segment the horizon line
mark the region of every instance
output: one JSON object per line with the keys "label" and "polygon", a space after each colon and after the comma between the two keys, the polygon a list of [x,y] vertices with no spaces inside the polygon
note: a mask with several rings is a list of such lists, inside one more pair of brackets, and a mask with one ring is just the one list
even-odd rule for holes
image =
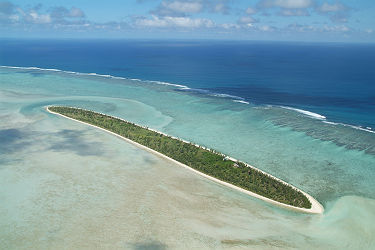
{"label": "horizon line", "polygon": [[348,44],[375,45],[375,42],[365,41],[319,41],[311,40],[313,41],[299,40],[268,40],[246,39],[237,39],[199,38],[132,38],[126,37],[128,38],[113,37],[109,38],[97,37],[84,37],[86,38],[78,37],[0,37],[0,41],[9,40],[51,40],[61,41],[65,40],[88,41],[123,41],[169,41],[174,41],[197,42],[201,41],[206,42],[247,42],[270,43],[290,43],[313,44]]}

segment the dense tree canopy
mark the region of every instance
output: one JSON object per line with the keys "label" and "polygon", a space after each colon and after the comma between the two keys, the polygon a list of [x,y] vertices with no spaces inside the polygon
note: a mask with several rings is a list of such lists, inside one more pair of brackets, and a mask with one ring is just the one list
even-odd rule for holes
{"label": "dense tree canopy", "polygon": [[271,199],[279,202],[297,207],[307,208],[311,208],[311,204],[307,197],[301,192],[258,170],[250,167],[246,164],[242,162],[235,162],[226,158],[222,154],[176,139],[123,120],[117,118],[83,109],[68,107],[48,107],[51,111],[106,129],[161,153],[171,158],[208,175]]}

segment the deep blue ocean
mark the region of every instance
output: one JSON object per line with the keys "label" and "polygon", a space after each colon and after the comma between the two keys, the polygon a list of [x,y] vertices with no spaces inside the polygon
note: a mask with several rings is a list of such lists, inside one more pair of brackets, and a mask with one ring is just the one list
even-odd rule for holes
{"label": "deep blue ocean", "polygon": [[194,95],[225,94],[232,98],[255,104],[288,106],[316,113],[326,117],[328,121],[360,126],[369,130],[375,130],[375,45],[363,44],[313,43],[204,41],[96,40],[22,40],[2,39],[0,43],[0,65],[30,67],[51,68],[78,72],[95,73],[136,79],[159,81],[187,86],[190,88],[178,89]]}

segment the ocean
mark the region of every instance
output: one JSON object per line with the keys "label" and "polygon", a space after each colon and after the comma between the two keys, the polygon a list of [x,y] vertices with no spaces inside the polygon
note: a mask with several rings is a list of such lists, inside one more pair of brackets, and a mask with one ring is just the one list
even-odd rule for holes
{"label": "ocean", "polygon": [[[0,208],[0,237],[7,248],[37,248],[71,246],[134,248],[140,247],[181,248],[188,246],[200,248],[372,248],[374,244],[375,174],[375,45],[366,44],[206,41],[96,40],[25,40],[3,39],[0,43],[0,179],[3,184],[0,197],[6,205]],[[212,183],[151,154],[138,149],[100,131],[47,114],[42,107],[56,104],[72,105],[114,115],[217,150],[249,163],[298,187],[315,197],[325,208],[324,215],[303,215],[281,209]]]}
{"label": "ocean", "polygon": [[48,68],[87,73],[93,73],[145,80],[151,80],[188,86],[187,92],[198,94],[225,94],[252,103],[294,107],[317,113],[327,117],[329,121],[340,122],[363,127],[375,127],[375,72],[373,68],[375,61],[375,45],[370,44],[308,43],[247,42],[189,41],[128,41],[84,40],[80,41],[62,40],[32,40],[25,41],[1,40],[1,65]]}

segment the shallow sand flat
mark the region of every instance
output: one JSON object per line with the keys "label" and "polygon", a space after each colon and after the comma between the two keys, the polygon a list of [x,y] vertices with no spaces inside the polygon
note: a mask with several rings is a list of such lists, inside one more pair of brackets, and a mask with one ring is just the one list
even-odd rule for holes
{"label": "shallow sand flat", "polygon": [[[331,236],[340,238],[345,245],[345,227],[350,226],[336,215],[343,207],[347,207],[339,215],[345,217],[347,213],[353,214],[356,208],[347,205],[353,203],[351,199],[341,202],[326,215],[321,216],[300,214],[286,211],[217,184],[169,161],[151,154],[108,134],[72,121],[63,122],[57,119],[44,125],[47,130],[44,135],[38,135],[40,141],[33,146],[37,149],[53,146],[50,151],[26,149],[23,163],[4,165],[1,174],[1,181],[7,189],[2,189],[1,198],[5,201],[6,207],[0,207],[2,244],[6,249],[81,248],[139,249],[143,247],[184,249],[189,248],[234,248],[298,248],[299,244],[317,247],[336,246],[329,242],[320,242],[319,238],[327,239],[327,228]],[[77,148],[69,140],[78,135],[82,144]],[[361,202],[375,207],[374,202],[358,199],[355,203]],[[351,226],[356,225],[358,221],[352,221]],[[335,227],[338,221],[343,227]],[[100,147],[100,154],[96,151],[96,147]],[[365,235],[365,240],[372,240]]]}
{"label": "shallow sand flat", "polygon": [[[163,92],[142,88],[129,87],[123,84],[68,78],[56,75],[34,77],[30,73],[10,73],[2,76],[1,88],[16,93],[12,99],[3,100],[0,115],[11,112],[14,120],[2,119],[0,136],[0,247],[6,249],[60,249],[75,248],[140,249],[148,247],[163,249],[185,249],[189,247],[199,249],[297,249],[301,246],[311,249],[374,249],[375,215],[373,156],[365,153],[340,147],[331,142],[323,142],[285,127],[276,127],[268,121],[266,112],[256,109],[238,109],[223,102],[214,102],[168,91]],[[319,216],[290,212],[217,184],[101,131],[45,112],[42,106],[57,105],[77,105],[117,116],[131,118],[135,122],[153,127],[166,133],[176,135],[209,147],[216,145],[220,151],[255,164],[316,196],[325,205],[325,212]],[[25,99],[16,97],[26,93],[38,96]],[[124,98],[138,100],[131,105]],[[247,148],[248,143],[256,143],[257,147]],[[299,127],[305,127],[307,123],[299,120]],[[74,99],[72,93],[79,95]]]}
{"label": "shallow sand flat", "polygon": [[[23,163],[6,165],[1,179],[7,188],[2,193],[6,206],[1,212],[1,217],[3,246],[20,249],[61,248],[129,248],[143,246],[165,246],[183,248],[195,246],[201,248],[213,248],[221,245],[221,238],[226,239],[229,228],[231,234],[246,236],[240,227],[229,224],[226,206],[238,208],[240,213],[256,212],[256,208],[241,210],[245,208],[239,199],[244,197],[235,193],[235,200],[230,197],[233,193],[170,162],[143,151],[118,139],[92,129],[86,129],[85,126],[65,123],[63,133],[51,131],[45,135],[39,135],[41,142],[33,146],[37,149],[52,146],[51,150],[46,152],[32,149],[26,149]],[[79,138],[82,142],[79,149],[68,141],[79,133],[83,135]],[[84,148],[94,145],[101,148],[102,154],[98,155],[94,147],[89,150]],[[259,210],[265,207],[255,202]]]}

